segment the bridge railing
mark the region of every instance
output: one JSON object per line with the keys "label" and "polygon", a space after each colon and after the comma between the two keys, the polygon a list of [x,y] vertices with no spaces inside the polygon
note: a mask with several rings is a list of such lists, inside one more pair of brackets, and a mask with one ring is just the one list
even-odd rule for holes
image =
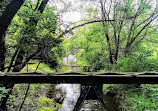
{"label": "bridge railing", "polygon": [[153,73],[149,73],[145,72],[141,73],[133,73],[135,72],[129,73],[115,73],[109,72],[103,73],[85,72],[81,73],[77,72],[59,73],[39,73],[35,72],[23,73],[3,72],[0,72],[0,84],[4,84],[15,83],[13,84],[22,83],[47,83],[54,84],[67,83],[86,84],[158,84],[158,74],[157,72]]}

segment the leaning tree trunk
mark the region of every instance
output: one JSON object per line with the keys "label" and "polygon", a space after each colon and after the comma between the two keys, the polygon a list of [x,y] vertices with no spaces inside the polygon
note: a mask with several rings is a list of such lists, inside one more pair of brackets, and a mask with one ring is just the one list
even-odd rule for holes
{"label": "leaning tree trunk", "polygon": [[[15,67],[13,68],[13,72],[20,72],[26,64],[27,63],[23,64],[23,60],[25,52],[25,51],[21,49],[20,49],[18,54],[17,52],[17,57],[15,61]],[[1,110],[6,111],[7,111],[6,103],[8,98],[9,98],[9,96],[11,93],[14,86],[14,84],[8,84],[10,85],[5,85],[5,87],[11,89],[8,93],[6,97],[2,99],[1,104]],[[45,7],[49,0],[43,0],[38,9],[38,11],[42,12],[40,13],[42,14],[45,8]],[[38,21],[34,20],[33,19],[32,17],[30,20],[30,22],[34,22],[31,24],[35,24],[33,25],[36,26]]]}
{"label": "leaning tree trunk", "polygon": [[[24,55],[25,55],[25,51],[22,49],[21,48],[18,54],[15,62],[15,66],[13,70],[13,72],[20,72],[21,71],[23,67],[22,67]],[[38,11],[42,14],[45,8],[47,3],[48,3],[49,0],[43,0],[38,9]],[[30,21],[30,22],[35,28],[37,26],[37,22],[39,21],[35,20],[33,19],[35,18],[31,18]],[[25,44],[25,39],[24,42],[23,44]]]}
{"label": "leaning tree trunk", "polygon": [[[11,0],[9,4],[8,4],[0,17],[0,71],[4,71],[5,67],[4,69],[5,61],[5,55],[6,51],[5,44],[5,34],[7,29],[13,18],[24,2],[26,0]],[[5,101],[1,101],[0,105],[0,109],[1,111],[5,111],[7,110],[6,106],[6,102]],[[9,96],[8,94],[7,96]]]}
{"label": "leaning tree trunk", "polygon": [[1,36],[0,39],[0,71],[4,72],[2,71],[4,71],[5,57],[6,50],[5,45],[5,34]]}
{"label": "leaning tree trunk", "polygon": [[4,11],[3,11],[1,16],[0,17],[0,71],[4,71],[5,57],[6,48],[5,47],[5,34],[8,27],[11,22],[11,21],[17,12],[20,8],[22,4],[23,4],[25,0],[11,0],[11,1],[6,7]]}

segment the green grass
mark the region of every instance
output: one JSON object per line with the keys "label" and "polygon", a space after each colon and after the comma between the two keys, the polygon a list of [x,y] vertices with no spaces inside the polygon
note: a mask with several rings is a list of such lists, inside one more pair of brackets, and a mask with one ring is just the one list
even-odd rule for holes
{"label": "green grass", "polygon": [[[26,65],[26,68],[25,66],[21,72],[28,72],[26,71],[30,72],[34,72],[35,71],[45,73],[52,72],[56,71],[54,69],[50,68],[47,64],[41,63],[40,62],[40,65],[38,60],[31,60],[30,63],[34,63],[35,64],[30,64]],[[39,64],[39,66],[37,65]],[[38,66],[38,68],[36,67]],[[37,71],[36,69],[37,68]]]}

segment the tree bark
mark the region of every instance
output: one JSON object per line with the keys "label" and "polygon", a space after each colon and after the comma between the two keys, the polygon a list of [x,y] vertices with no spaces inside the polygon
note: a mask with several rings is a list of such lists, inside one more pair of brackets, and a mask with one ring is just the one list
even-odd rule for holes
{"label": "tree bark", "polygon": [[[15,65],[14,66],[16,67],[13,68],[13,72],[20,72],[26,64],[23,64],[23,60],[25,52],[23,49],[20,49],[18,55],[17,53],[17,57],[15,61]],[[9,84],[11,85],[5,85],[6,87],[11,89],[5,98],[2,99],[1,103],[0,110],[5,111],[7,111],[6,103],[8,98],[9,98],[9,93],[10,95],[14,86],[14,84]],[[49,0],[43,0],[38,9],[38,11],[40,11],[42,15],[42,11],[43,12],[45,7]],[[30,22],[35,22],[33,23],[36,27],[38,21],[37,21],[32,18],[31,17]],[[23,1],[21,0],[11,0],[14,1]],[[18,4],[20,4],[20,3],[15,2]],[[19,5],[21,6],[23,4]],[[14,16],[16,14],[15,12]]]}
{"label": "tree bark", "polygon": [[[25,64],[23,64],[23,60],[25,53],[26,52],[22,49],[21,48],[18,54],[15,62],[15,66],[13,70],[13,72],[20,72],[23,68],[25,66],[21,66]],[[40,11],[41,15],[42,14],[45,8],[47,3],[48,3],[49,0],[43,0],[38,9],[36,10]],[[30,21],[32,25],[34,25],[35,28],[36,26],[38,21],[36,20],[33,19],[35,18],[30,18]],[[24,43],[25,45],[25,41],[24,39]]]}
{"label": "tree bark", "polygon": [[11,72],[10,71],[13,65],[13,63],[15,59],[17,54],[18,54],[18,50],[16,50],[14,54],[15,55],[13,55],[8,68],[7,72]]}
{"label": "tree bark", "polygon": [[0,39],[0,71],[4,72],[2,71],[4,71],[5,59],[6,48],[5,47],[5,34],[1,36]]}
{"label": "tree bark", "polygon": [[25,0],[12,0],[6,7],[6,9],[2,12],[2,16],[0,18],[0,71],[4,71],[5,57],[6,50],[5,45],[5,33],[8,27],[11,22],[11,21],[17,12],[20,8],[22,4],[23,4]]}
{"label": "tree bark", "polygon": [[17,58],[15,62],[15,66],[13,70],[13,72],[20,72],[21,70],[23,60],[25,52],[22,50],[20,50],[17,56]]}
{"label": "tree bark", "polygon": [[[2,33],[4,32],[5,33],[6,30],[14,16],[20,7],[23,3],[25,1],[21,0],[12,0],[10,4],[8,5],[9,9],[6,11],[8,11],[12,14],[13,14],[12,9],[12,8],[17,11],[8,19],[11,21],[7,21],[6,24],[1,24],[3,23],[5,23],[1,21],[0,27],[1,31],[0,29],[1,33],[0,31],[0,36],[5,34]],[[23,55],[24,57],[25,52],[22,50],[20,50],[17,56],[17,58],[15,62],[15,66],[13,70],[13,72],[17,72],[21,71],[22,67]],[[6,110],[7,111],[6,103],[8,98],[9,98],[9,94],[12,92],[10,91],[6,97],[2,99],[0,109],[4,111]],[[5,60],[5,44],[4,44],[5,42],[4,37],[1,37],[0,39],[4,41],[2,41],[3,43],[1,47],[3,48],[0,48],[1,52],[4,51],[2,52],[4,53],[0,53],[1,54],[0,57],[0,58],[4,58],[0,60],[6,61]],[[40,6],[40,12],[43,12],[44,9],[48,1],[49,0],[43,0]],[[9,85],[4,85],[8,88],[12,89],[14,85],[12,83],[11,85],[7,86]],[[6,15],[2,18],[4,18],[8,15],[5,14],[7,14],[5,11],[4,15]],[[2,68],[4,69],[4,64],[2,64],[1,67]],[[16,6],[14,5],[20,6],[17,9],[15,8]],[[1,61],[0,61],[0,63],[5,63]],[[1,27],[2,26],[4,25],[4,28]],[[3,20],[1,17],[0,20]],[[12,4],[15,3],[15,5]],[[12,11],[11,11],[9,10],[12,10]],[[37,25],[37,22],[36,23]]]}
{"label": "tree bark", "polygon": [[[12,0],[6,7],[4,11],[2,12],[2,16],[0,18],[0,71],[4,71],[5,59],[6,48],[5,47],[5,34],[7,29],[13,18],[24,2],[26,0]],[[3,101],[1,101],[0,106],[0,110],[3,111],[7,111],[6,103],[7,99],[3,99]],[[10,97],[8,96],[10,95],[6,95],[6,98]]]}
{"label": "tree bark", "polygon": [[[109,56],[109,60],[110,64],[113,64],[113,54],[111,48],[110,39],[108,34],[108,30],[106,33],[105,31],[105,36],[107,41],[108,47]],[[107,20],[105,15],[106,13],[105,6],[104,8],[103,1],[100,1],[101,7],[101,12],[102,20],[102,24],[104,28],[107,28],[107,26],[105,22]]]}

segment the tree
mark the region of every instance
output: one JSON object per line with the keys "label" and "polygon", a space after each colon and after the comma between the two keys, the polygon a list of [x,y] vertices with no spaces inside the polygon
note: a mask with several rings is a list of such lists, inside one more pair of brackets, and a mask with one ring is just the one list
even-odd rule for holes
{"label": "tree", "polygon": [[[13,18],[24,2],[26,0],[11,0],[7,6],[6,6],[4,11],[2,13],[0,17],[0,71],[4,71],[5,57],[6,50],[5,47],[5,34],[8,27],[10,23]],[[2,0],[1,3],[3,2]]]}
{"label": "tree", "polygon": [[[39,2],[38,0],[37,4],[33,10],[32,5],[33,4],[28,5],[28,2],[32,2],[30,1],[26,1],[23,7],[27,7],[27,9],[25,8],[21,8],[22,12],[20,12],[18,13],[16,17],[18,18],[18,15],[19,13],[21,21],[22,22],[24,23],[22,28],[18,29],[23,33],[19,36],[22,38],[18,38],[18,43],[15,48],[16,48],[15,53],[14,53],[8,68],[8,71],[12,70],[13,72],[17,72],[21,71],[32,58],[36,56],[42,52],[44,53],[44,51],[46,52],[51,50],[55,43],[55,39],[51,37],[53,36],[53,35],[49,34],[51,30],[54,35],[56,28],[56,21],[52,14],[53,14],[51,10],[49,10],[50,12],[50,16],[52,16],[52,18],[47,14],[43,14],[47,17],[43,18],[42,17],[41,13],[42,14],[48,1],[49,0],[42,0],[39,6]],[[45,32],[43,36],[48,37],[46,38],[38,38],[36,34],[37,34],[36,29],[40,29],[41,28],[51,29],[46,34]],[[6,102],[11,92],[11,90],[10,90],[6,97],[2,99],[1,105],[1,109],[4,110],[6,110]],[[8,88],[12,89],[14,85],[15,84],[11,84],[9,85],[5,85],[6,88]],[[12,28],[14,32],[16,32],[18,31],[15,23],[15,27],[10,27]],[[39,24],[38,27],[36,27],[40,19],[43,20],[42,24]],[[49,19],[49,23],[45,24],[47,20],[45,19]],[[12,32],[13,31],[10,31],[10,35],[11,33],[14,35]],[[52,30],[50,27],[50,25],[52,25]],[[43,34],[41,33],[39,32],[38,35]],[[36,42],[31,44],[30,44],[31,42]],[[47,47],[51,45],[52,45],[51,47]],[[25,16],[25,18],[22,17]],[[20,34],[19,31],[18,33]],[[54,42],[51,41],[53,40]],[[14,65],[12,64],[15,63]],[[30,14],[29,12],[30,10]],[[41,15],[41,19],[40,17]],[[14,20],[13,22],[15,22]],[[13,70],[12,68],[13,66]],[[30,15],[27,15],[28,14]]]}
{"label": "tree", "polygon": [[[131,0],[125,0],[121,2],[118,0],[112,0],[108,1],[100,0],[100,4],[101,6],[100,11],[101,13],[99,19],[92,18],[91,20],[67,29],[61,33],[55,38],[56,34],[56,20],[53,20],[51,16],[47,15],[46,19],[42,19],[43,14],[42,14],[48,1],[49,0],[38,0],[36,5],[32,5],[32,0],[26,2],[23,7],[22,11],[18,13],[14,21],[12,21],[12,25],[7,33],[8,33],[9,37],[15,37],[17,44],[13,44],[13,47],[11,46],[13,50],[9,65],[4,63],[6,58],[5,55],[5,46],[4,33],[0,34],[4,37],[0,36],[2,41],[1,46],[1,53],[0,57],[2,61],[0,61],[1,65],[1,71],[7,70],[8,71],[18,72],[22,70],[31,59],[38,57],[46,58],[48,61],[48,53],[52,48],[57,46],[61,42],[60,38],[64,36],[64,34],[72,32],[76,28],[85,26],[85,25],[93,23],[100,22],[101,24],[97,23],[97,24],[90,25],[89,29],[93,31],[82,33],[91,46],[92,47],[85,46],[86,54],[84,55],[86,59],[90,64],[97,63],[93,65],[99,66],[100,65],[104,66],[106,64],[102,64],[103,60],[105,62],[107,57],[110,65],[117,64],[118,58],[123,57],[127,57],[128,55],[146,36],[153,27],[152,23],[157,17],[158,12],[156,6],[154,10],[149,4],[147,0],[143,0],[137,1],[138,5],[135,5],[135,2]],[[2,32],[5,32],[14,14],[10,14],[12,15],[8,22],[3,24],[4,23],[0,22],[0,27],[6,25]],[[8,96],[3,99],[1,106],[6,106],[6,101]],[[95,46],[99,47],[100,49],[91,53],[87,53],[87,52],[96,48]],[[7,88],[13,88],[14,84],[6,85]],[[0,19],[4,20],[6,15],[3,13]],[[107,56],[100,61],[100,58],[102,55]],[[90,58],[89,54],[90,55],[95,55],[94,58]],[[20,21],[19,24],[23,27],[17,26],[18,22],[16,21]],[[93,13],[93,10],[89,10],[89,13]],[[106,45],[109,48],[105,48]],[[91,45],[95,44],[94,47]],[[40,33],[43,31],[45,33]],[[6,45],[10,47],[7,43]],[[1,109],[6,109],[5,107]],[[28,6],[28,2],[30,3]],[[97,29],[96,27],[100,27]],[[8,66],[9,67],[3,67]]]}
{"label": "tree", "polygon": [[[6,48],[5,47],[5,34],[8,27],[10,23],[14,16],[20,8],[24,2],[24,0],[11,0],[7,6],[6,6],[4,10],[2,10],[0,18],[0,71],[4,71],[5,59]],[[6,105],[2,104],[1,107],[2,110],[6,109]],[[3,2],[5,1],[1,1],[1,3]]]}
{"label": "tree", "polygon": [[[37,51],[33,54],[29,56],[25,62],[22,62],[25,54],[27,53],[21,48],[22,49],[18,49],[18,54],[16,49],[15,54],[17,53],[17,58],[16,58],[14,67],[13,72],[18,72],[22,70],[25,66],[28,61],[29,63],[29,60],[33,58],[37,53],[39,53],[39,50],[42,50],[43,49],[38,49],[38,51]],[[26,23],[32,27],[26,27],[26,29],[24,29],[25,33],[30,33],[31,35],[28,34],[28,36],[36,36],[36,34],[34,33],[36,25],[37,25],[38,19],[39,18],[34,17],[30,17],[28,22]],[[49,0],[42,0],[42,1],[39,7],[37,6],[35,7],[38,7],[37,11],[38,11],[42,14],[48,1]],[[20,43],[18,44],[25,44],[25,42],[30,42],[26,39],[28,38],[23,37],[20,39]],[[25,12],[28,12],[26,11],[23,12],[26,14]],[[25,46],[24,48],[26,48]],[[38,6],[38,3],[37,4]],[[36,8],[35,9],[36,11]]]}
{"label": "tree", "polygon": [[[113,19],[115,21],[113,22],[106,22],[106,23],[103,21],[102,24],[105,29],[105,36],[107,41],[109,54],[109,60],[110,64],[114,64],[117,63],[119,53],[124,55],[126,57],[129,52],[134,48],[145,38],[148,33],[149,28],[152,28],[151,24],[158,16],[158,9],[156,5],[153,10],[152,5],[151,3],[150,5],[150,1],[146,0],[140,0],[137,2],[135,2],[131,0],[124,0],[121,2],[118,0],[110,0],[110,4],[109,9],[107,9],[105,4],[109,2],[107,1],[102,0],[100,1],[101,7],[101,15],[103,20],[107,20]],[[125,41],[126,43],[123,42]]]}
{"label": "tree", "polygon": [[108,54],[107,47],[106,39],[102,36],[104,33],[104,29],[100,23],[94,23],[87,26],[79,28],[75,34],[70,39],[70,43],[68,44],[68,48],[70,52],[71,53],[75,54],[78,61],[78,64],[84,65],[86,66],[91,65],[95,66],[93,68],[93,71],[95,71],[106,67],[107,65],[108,58],[107,57]]}
{"label": "tree", "polygon": [[[96,66],[96,64],[100,62],[102,64],[101,67],[106,66],[104,63],[109,63],[109,67],[115,64],[117,64],[119,58],[123,58],[127,57],[132,53],[132,49],[136,50],[136,47],[145,39],[153,35],[150,35],[157,30],[157,28],[153,23],[153,21],[157,18],[158,14],[158,12],[157,7],[151,8],[150,4],[146,1],[142,0],[136,3],[132,1],[126,0],[120,3],[120,2],[116,0],[114,2],[113,0],[109,1],[110,2],[101,0],[100,2],[101,6],[101,16],[102,20],[98,21],[102,24],[92,22],[93,20],[90,22],[95,24],[93,25],[86,26],[82,28],[81,28],[74,34],[72,38],[72,42],[70,46],[71,47],[75,50],[77,50],[75,53],[79,54],[80,57],[77,56],[78,60],[84,59],[84,62],[89,63],[87,64]],[[95,11],[91,9],[92,10],[90,15],[94,15]],[[98,18],[96,17],[92,17],[92,16],[88,18]],[[98,32],[94,31],[98,29]],[[102,47],[103,42],[103,46],[107,46],[106,47]],[[87,45],[90,43],[92,45]],[[102,41],[101,43],[100,40]],[[98,45],[93,45],[96,44]],[[101,48],[96,48],[99,47]],[[79,50],[82,49],[84,50]]]}

